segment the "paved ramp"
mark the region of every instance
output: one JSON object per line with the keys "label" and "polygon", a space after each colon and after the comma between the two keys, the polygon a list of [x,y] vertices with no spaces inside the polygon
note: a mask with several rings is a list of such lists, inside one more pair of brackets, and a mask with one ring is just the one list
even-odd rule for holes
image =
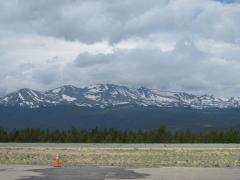
{"label": "paved ramp", "polygon": [[63,168],[59,169],[37,166],[23,166],[10,165],[6,166],[0,166],[0,179],[9,180],[73,180],[121,180],[119,179],[130,180],[136,179],[143,180],[240,180],[240,168],[183,168],[179,167],[157,168],[129,169],[120,168],[102,167],[90,167],[68,168]]}

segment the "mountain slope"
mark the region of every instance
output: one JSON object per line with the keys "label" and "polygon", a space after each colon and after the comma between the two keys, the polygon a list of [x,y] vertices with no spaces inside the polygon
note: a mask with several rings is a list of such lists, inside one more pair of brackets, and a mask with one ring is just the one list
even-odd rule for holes
{"label": "mountain slope", "polygon": [[240,108],[240,98],[220,98],[212,96],[206,95],[196,95],[190,94],[183,92],[169,92],[157,90],[149,89],[143,87],[139,88],[130,88],[125,86],[121,86],[112,84],[98,84],[96,85],[91,85],[83,88],[79,88],[69,85],[64,86],[50,90],[42,92],[29,89],[21,89],[17,91],[0,98],[0,106],[11,107],[25,107],[34,108],[47,107],[68,105],[86,107],[99,107],[103,108],[107,107],[127,105],[140,106],[172,107],[188,107],[196,109],[217,108]]}
{"label": "mountain slope", "polygon": [[35,128],[57,130],[57,129],[66,130],[73,127],[79,129],[91,129],[98,128],[103,129],[110,128],[126,130],[140,130],[155,129],[164,126],[173,131],[178,130],[189,129],[194,132],[199,132],[207,130],[219,129],[224,130],[233,128],[236,129],[240,129],[240,112],[236,109],[205,109],[175,108],[152,107],[148,106],[147,107],[137,106],[121,106],[108,108],[90,107],[79,107],[66,105],[68,106],[58,106],[34,108],[20,107],[0,107],[0,127],[10,131],[15,128],[19,129],[30,128]]}

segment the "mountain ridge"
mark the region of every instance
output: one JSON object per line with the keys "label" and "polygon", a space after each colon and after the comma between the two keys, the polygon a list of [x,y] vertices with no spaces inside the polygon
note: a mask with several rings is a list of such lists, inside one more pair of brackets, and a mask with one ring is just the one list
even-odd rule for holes
{"label": "mountain ridge", "polygon": [[27,88],[23,88],[16,91],[8,94],[0,98],[0,106],[8,107],[11,106],[35,108],[65,105],[81,106],[86,107],[99,107],[104,108],[108,107],[124,105],[145,106],[168,107],[184,107],[196,109],[218,108],[222,109],[229,108],[240,108],[240,98],[238,97],[222,98],[211,95],[196,95],[184,92],[179,92],[163,91],[155,89],[150,89],[143,87],[135,88],[131,88],[126,86],[111,84],[91,84],[93,85],[86,86],[82,88],[76,87],[72,85],[66,85],[55,88],[50,90],[44,91],[38,91]]}

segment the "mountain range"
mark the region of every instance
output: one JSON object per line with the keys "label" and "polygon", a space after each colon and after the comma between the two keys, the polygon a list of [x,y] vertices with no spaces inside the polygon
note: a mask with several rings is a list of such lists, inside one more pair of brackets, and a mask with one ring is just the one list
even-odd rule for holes
{"label": "mountain range", "polygon": [[79,129],[92,129],[97,127],[103,129],[110,128],[126,130],[153,129],[165,126],[173,131],[177,130],[186,129],[197,132],[213,129],[229,129],[231,128],[240,129],[240,98],[222,98],[211,95],[195,95],[184,92],[171,92],[163,91],[141,87],[139,88],[133,88],[111,84],[99,84],[95,85],[91,85],[81,88],[68,85],[45,91],[38,91],[30,89],[21,89],[15,92],[8,94],[0,99],[0,127],[9,130],[16,128],[19,129],[29,128],[52,129],[68,129],[73,127]]}
{"label": "mountain range", "polygon": [[127,105],[138,106],[175,107],[180,107],[198,109],[218,108],[222,109],[233,108],[240,108],[240,98],[238,97],[224,98],[216,97],[212,95],[195,95],[184,92],[176,92],[162,91],[154,89],[150,89],[143,87],[137,88],[133,88],[111,84],[97,84],[95,85],[90,85],[83,88],[79,88],[71,85],[67,85],[50,90],[44,91],[38,91],[26,88],[10,93],[5,96],[0,98],[0,106],[9,107],[19,107],[38,108],[42,107],[65,106],[72,105],[70,106],[89,107],[98,107],[102,108],[122,106]]}

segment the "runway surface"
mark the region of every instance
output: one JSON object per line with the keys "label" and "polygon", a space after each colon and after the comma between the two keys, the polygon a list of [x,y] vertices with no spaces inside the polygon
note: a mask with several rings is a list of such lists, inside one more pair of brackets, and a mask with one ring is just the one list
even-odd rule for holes
{"label": "runway surface", "polygon": [[149,180],[240,180],[240,169],[236,168],[183,168],[179,167],[159,168],[130,169],[107,167],[91,167],[69,168],[62,168],[58,169],[41,166],[28,166],[6,165],[0,165],[0,179],[9,180],[69,180],[67,179],[74,180],[118,180],[123,179],[128,180],[132,179]]}
{"label": "runway surface", "polygon": [[0,143],[0,148],[34,148],[38,149],[45,148],[50,148],[71,149],[80,149],[84,148],[95,149],[240,149],[240,144],[91,144],[71,143]]}

